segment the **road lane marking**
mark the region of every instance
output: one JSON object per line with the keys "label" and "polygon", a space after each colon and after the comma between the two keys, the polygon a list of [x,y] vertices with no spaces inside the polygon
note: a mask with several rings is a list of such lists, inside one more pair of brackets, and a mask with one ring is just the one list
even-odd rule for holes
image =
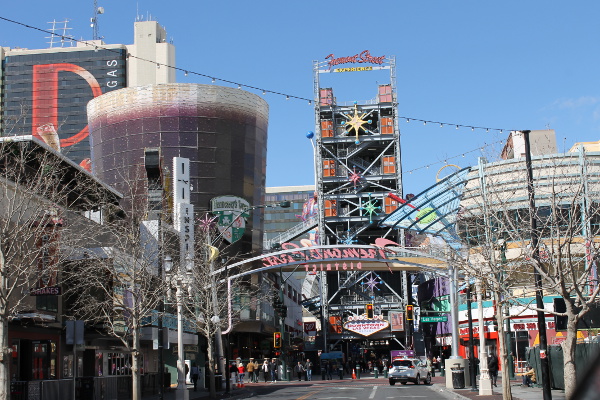
{"label": "road lane marking", "polygon": [[373,389],[369,397],[369,399],[374,399],[378,386],[373,386]]}
{"label": "road lane marking", "polygon": [[306,394],[302,396],[297,398],[296,400],[304,400],[313,395],[315,395],[320,392],[325,390],[327,388],[321,388],[317,390],[315,390]]}

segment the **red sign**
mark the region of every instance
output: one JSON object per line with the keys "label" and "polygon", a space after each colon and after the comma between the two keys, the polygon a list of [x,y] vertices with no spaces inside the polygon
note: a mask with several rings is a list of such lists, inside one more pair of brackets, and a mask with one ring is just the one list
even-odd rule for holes
{"label": "red sign", "polygon": [[[91,88],[93,97],[101,96],[102,90],[96,78],[89,72],[85,69],[77,65],[65,63],[54,64],[33,65],[33,92],[34,94],[32,107],[35,111],[32,118],[32,123],[33,135],[47,142],[51,141],[48,136],[59,137],[55,130],[59,127],[58,104],[58,88],[60,80],[58,76],[59,72],[71,72],[76,74],[83,78]],[[68,138],[60,139],[60,147],[67,147],[79,142],[90,134],[89,133],[87,124],[80,132]]]}
{"label": "red sign", "polygon": [[365,50],[360,53],[353,56],[342,57],[336,58],[334,54],[330,54],[324,58],[329,61],[328,62],[329,69],[336,65],[344,64],[349,63],[369,63],[381,65],[385,61],[385,56],[373,57],[368,50]]}
{"label": "red sign", "polygon": [[314,322],[304,322],[304,332],[308,333],[311,332],[316,332],[316,322],[312,321]]}

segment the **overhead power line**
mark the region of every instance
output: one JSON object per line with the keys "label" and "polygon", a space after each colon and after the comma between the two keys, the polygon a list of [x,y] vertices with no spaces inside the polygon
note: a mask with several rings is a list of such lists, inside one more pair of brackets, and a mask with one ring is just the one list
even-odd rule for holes
{"label": "overhead power line", "polygon": [[[190,74],[209,79],[214,83],[219,82],[229,84],[235,86],[240,89],[244,88],[254,90],[263,94],[263,95],[270,94],[282,96],[287,100],[292,99],[306,101],[310,106],[313,102],[313,99],[263,88],[256,86],[221,78],[215,76],[194,71],[189,69],[181,68],[132,55],[128,53],[127,57],[154,64],[158,68],[164,67],[183,72],[186,77]],[[0,16],[0,20],[14,24],[50,35],[59,37],[63,41],[69,41],[82,44],[99,49],[117,53],[119,51],[83,40],[79,40],[66,35],[61,35],[53,32],[4,17]],[[443,128],[444,127],[466,128],[473,130],[484,130],[487,132],[493,131],[501,133],[505,131],[511,131],[517,129],[495,128],[466,124],[460,124],[448,122],[436,121],[403,116],[398,117],[404,119],[408,122],[415,121],[425,124],[436,124]]]}

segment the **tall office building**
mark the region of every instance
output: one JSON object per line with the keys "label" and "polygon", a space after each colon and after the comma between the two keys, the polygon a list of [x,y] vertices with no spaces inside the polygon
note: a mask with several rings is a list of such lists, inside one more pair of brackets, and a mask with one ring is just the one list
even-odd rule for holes
{"label": "tall office building", "polygon": [[32,135],[39,138],[74,161],[89,169],[90,151],[89,147],[86,105],[90,100],[101,95],[121,88],[146,84],[169,83],[176,81],[174,68],[157,68],[156,63],[175,67],[175,48],[166,39],[166,31],[155,21],[135,22],[134,45],[106,44],[99,40],[77,42],[76,46],[44,49],[0,48],[0,61],[2,61],[0,94],[2,99],[0,130],[3,136],[14,135]]}

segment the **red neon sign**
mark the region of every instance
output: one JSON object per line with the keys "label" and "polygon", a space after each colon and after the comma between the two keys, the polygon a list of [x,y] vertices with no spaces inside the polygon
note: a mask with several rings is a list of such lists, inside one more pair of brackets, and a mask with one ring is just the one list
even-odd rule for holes
{"label": "red neon sign", "polygon": [[[59,125],[58,110],[58,73],[62,71],[67,72],[72,72],[80,76],[87,82],[91,89],[94,97],[100,96],[102,92],[100,85],[94,76],[87,70],[77,65],[65,63],[58,63],[54,64],[33,65],[33,98],[32,135],[41,139],[53,146],[52,139],[47,139],[57,135],[56,130]],[[86,125],[80,132],[68,138],[60,139],[60,147],[67,147],[75,144],[86,138],[89,134],[88,126]]]}
{"label": "red neon sign", "polygon": [[329,69],[337,65],[349,63],[369,63],[381,65],[385,59],[385,55],[377,57],[371,56],[369,50],[365,50],[360,53],[353,56],[335,58],[334,54],[330,54],[324,58],[329,59],[328,64]]}

